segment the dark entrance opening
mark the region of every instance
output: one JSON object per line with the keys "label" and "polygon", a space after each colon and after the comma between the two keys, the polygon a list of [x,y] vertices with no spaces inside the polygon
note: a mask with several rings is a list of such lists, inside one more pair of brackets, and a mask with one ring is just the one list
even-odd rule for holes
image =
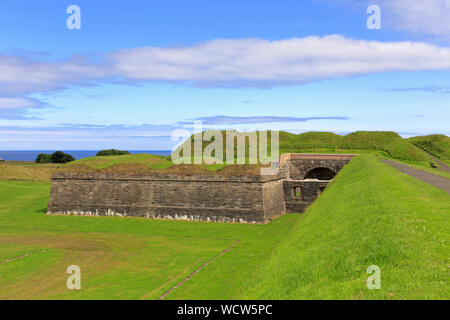
{"label": "dark entrance opening", "polygon": [[304,179],[308,179],[327,180],[332,180],[335,176],[336,175],[334,171],[328,168],[323,167],[319,167],[309,171],[306,175]]}

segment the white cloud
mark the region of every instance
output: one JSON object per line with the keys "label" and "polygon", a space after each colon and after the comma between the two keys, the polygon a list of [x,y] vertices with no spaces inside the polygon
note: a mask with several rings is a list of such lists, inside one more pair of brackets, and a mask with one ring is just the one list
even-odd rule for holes
{"label": "white cloud", "polygon": [[265,87],[302,84],[318,80],[362,75],[383,72],[445,70],[450,71],[450,48],[418,42],[405,41],[401,42],[382,42],[350,39],[339,35],[320,37],[314,36],[273,41],[258,39],[218,39],[191,46],[175,48],[147,47],[120,50],[105,55],[101,62],[80,56],[60,61],[44,61],[13,55],[0,55],[0,97],[8,97],[0,99],[0,107],[12,109],[33,107],[39,105],[38,101],[28,98],[28,94],[62,90],[70,86],[83,86],[120,79],[126,82],[179,82],[192,85],[213,87],[228,86],[234,87],[241,86]]}
{"label": "white cloud", "polygon": [[60,61],[40,61],[16,56],[0,55],[0,95],[15,95],[64,89],[69,86],[88,85],[113,79],[121,79],[127,81],[140,81],[187,82],[192,84],[212,86],[272,86],[300,84],[323,79],[353,76],[381,72],[440,70],[450,70],[450,48],[418,42],[382,42],[350,39],[339,35],[320,37],[314,36],[273,41],[258,39],[224,39],[214,40],[192,46],[175,48],[147,47],[120,50],[107,54],[101,63],[81,57]]}
{"label": "white cloud", "polygon": [[348,10],[361,15],[366,14],[366,8],[371,5],[379,5],[381,10],[382,23],[383,29],[395,29],[404,31],[410,34],[431,36],[439,40],[450,41],[450,0],[316,0],[314,1],[325,3],[331,6],[337,6],[344,7]]}
{"label": "white cloud", "polygon": [[426,0],[422,1],[416,0],[380,0],[382,8],[387,10],[388,18],[387,23],[398,29],[405,30],[417,34],[426,34],[441,37],[445,37],[448,41],[450,37],[450,0]]}
{"label": "white cloud", "polygon": [[184,81],[213,86],[228,85],[269,86],[299,84],[324,79],[353,76],[379,72],[437,70],[450,70],[450,48],[440,47],[428,44],[415,42],[381,42],[349,39],[338,35],[320,37],[295,38],[277,41],[254,39],[224,40],[215,40],[189,47],[175,48],[166,48],[148,47],[122,50],[110,54],[109,58],[113,61],[117,74],[127,79],[150,81]]}
{"label": "white cloud", "polygon": [[291,117],[269,116],[261,116],[241,117],[237,117],[221,115],[213,116],[195,118],[190,121],[179,122],[179,124],[192,124],[194,120],[198,121],[199,119],[203,124],[210,125],[220,125],[253,124],[275,123],[298,122],[318,121],[325,120],[330,120],[345,121],[350,119],[349,117],[341,116],[330,116],[300,117]]}
{"label": "white cloud", "polygon": [[81,149],[85,150],[96,149],[116,148],[128,150],[170,150],[175,143],[171,139],[171,133],[181,127],[173,125],[156,125],[152,124],[134,125],[113,125],[109,126],[99,125],[84,125],[63,125],[54,127],[48,126],[43,127],[37,126],[0,126],[0,150],[44,150],[49,149],[58,150],[62,149],[69,150],[77,150]]}
{"label": "white cloud", "polygon": [[19,109],[35,107],[39,105],[39,101],[33,99],[18,97],[0,97],[0,109]]}
{"label": "white cloud", "polygon": [[0,94],[22,94],[63,89],[71,85],[85,85],[102,78],[106,77],[110,74],[110,70],[103,65],[98,64],[94,61],[86,57],[75,57],[62,61],[47,61],[33,60],[28,57],[0,54]]}

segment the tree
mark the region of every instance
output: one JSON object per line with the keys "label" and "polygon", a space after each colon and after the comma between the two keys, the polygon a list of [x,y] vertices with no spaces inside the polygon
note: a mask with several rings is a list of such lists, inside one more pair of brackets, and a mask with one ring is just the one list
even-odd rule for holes
{"label": "tree", "polygon": [[61,151],[57,151],[51,155],[51,162],[54,163],[67,163],[75,160],[74,157]]}
{"label": "tree", "polygon": [[104,156],[121,155],[130,155],[130,152],[126,151],[122,151],[114,149],[110,149],[106,150],[102,150],[100,151],[95,155],[100,156]]}
{"label": "tree", "polygon": [[50,163],[51,161],[51,155],[49,154],[43,154],[43,153],[38,155],[35,161],[37,163]]}

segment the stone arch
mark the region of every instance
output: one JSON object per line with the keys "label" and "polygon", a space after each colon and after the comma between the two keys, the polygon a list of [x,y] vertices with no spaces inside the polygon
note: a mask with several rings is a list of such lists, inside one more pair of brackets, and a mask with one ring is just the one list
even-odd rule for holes
{"label": "stone arch", "polygon": [[304,178],[305,180],[307,179],[328,180],[333,180],[337,173],[332,169],[328,167],[322,166],[320,167],[316,167],[312,169],[307,172]]}

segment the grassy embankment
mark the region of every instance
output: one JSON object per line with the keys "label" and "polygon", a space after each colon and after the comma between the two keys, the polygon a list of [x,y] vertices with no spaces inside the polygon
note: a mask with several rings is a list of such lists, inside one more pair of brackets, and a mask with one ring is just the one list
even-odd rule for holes
{"label": "grassy embankment", "polygon": [[437,158],[442,161],[447,161],[447,164],[450,159],[450,137],[443,135],[430,135],[426,136],[422,136],[414,137],[407,140],[413,144],[431,154]]}
{"label": "grassy embankment", "polygon": [[[258,268],[242,297],[256,299],[385,299],[391,297],[397,299],[449,299],[450,253],[449,244],[450,236],[450,198],[448,193],[401,173],[367,155],[356,158],[340,172],[337,178],[297,222],[294,228],[275,253]],[[381,290],[368,290],[365,281],[369,275],[365,272],[370,265],[378,265],[381,269]]]}
{"label": "grassy embankment", "polygon": [[427,162],[429,158],[426,153],[412,145],[407,141],[394,132],[369,132],[361,131],[342,136],[333,133],[321,132],[310,132],[297,135],[284,132],[280,132],[280,148],[281,152],[291,152],[295,153],[308,152],[331,152],[344,153],[351,152],[376,154],[399,160],[404,160],[420,162]]}

